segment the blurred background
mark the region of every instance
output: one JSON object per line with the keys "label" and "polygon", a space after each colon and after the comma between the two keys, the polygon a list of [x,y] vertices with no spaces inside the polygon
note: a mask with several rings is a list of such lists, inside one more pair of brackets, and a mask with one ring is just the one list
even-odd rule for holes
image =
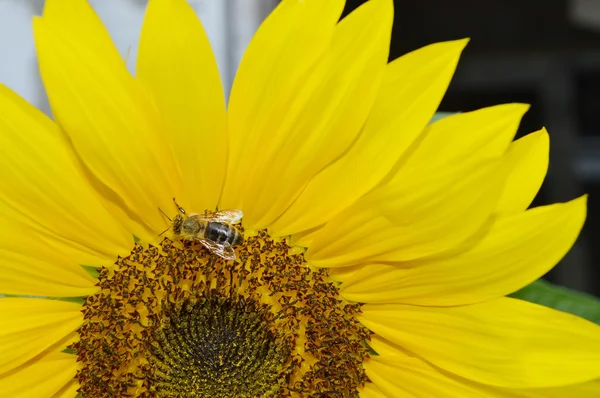
{"label": "blurred background", "polygon": [[[600,243],[597,238],[600,233],[600,0],[558,0],[550,1],[488,0],[484,2],[473,0],[425,0],[421,1],[395,0],[396,11],[390,59],[430,43],[467,37],[472,39],[465,52],[448,93],[440,107],[441,111],[467,111],[505,102],[524,102],[533,105],[522,121],[519,136],[546,126],[551,136],[551,156],[549,173],[534,206],[569,200],[586,192],[590,193],[588,219],[582,235],[573,250],[546,278],[561,285],[600,296]],[[0,81],[11,87],[39,108],[47,112],[49,108],[38,76],[31,32],[31,16],[42,12],[43,0],[0,0]],[[277,0],[189,0],[203,22],[215,51],[226,90],[230,88],[237,65],[248,42],[262,20],[276,4]],[[135,64],[137,46],[146,0],[89,0],[103,20],[132,71]],[[365,1],[347,0],[345,15]]]}

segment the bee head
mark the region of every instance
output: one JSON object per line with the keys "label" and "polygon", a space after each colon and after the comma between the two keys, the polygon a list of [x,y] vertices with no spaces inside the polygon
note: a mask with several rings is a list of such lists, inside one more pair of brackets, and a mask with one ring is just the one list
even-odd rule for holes
{"label": "bee head", "polygon": [[180,235],[184,218],[183,219],[183,215],[179,214],[178,214],[174,216],[173,221],[172,227],[174,235]]}

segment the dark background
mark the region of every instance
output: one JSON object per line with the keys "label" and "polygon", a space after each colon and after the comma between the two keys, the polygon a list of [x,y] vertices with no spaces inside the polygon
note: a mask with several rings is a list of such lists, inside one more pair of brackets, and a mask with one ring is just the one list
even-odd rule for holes
{"label": "dark background", "polygon": [[[390,59],[394,59],[403,54],[433,42],[471,37],[449,90],[440,107],[440,111],[467,111],[506,102],[522,102],[531,104],[531,108],[522,121],[518,137],[546,126],[551,138],[550,171],[534,205],[541,205],[570,200],[586,192],[590,193],[587,222],[575,247],[546,278],[553,282],[600,296],[600,143],[600,20],[597,26],[581,24],[573,15],[572,3],[565,1],[477,0],[427,0],[423,1],[395,0],[395,17]],[[365,1],[347,0],[345,15]]]}

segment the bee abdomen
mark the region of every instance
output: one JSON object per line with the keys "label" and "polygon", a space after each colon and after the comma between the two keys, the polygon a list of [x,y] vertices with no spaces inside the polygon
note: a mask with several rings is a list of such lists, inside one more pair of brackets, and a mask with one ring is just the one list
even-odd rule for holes
{"label": "bee abdomen", "polygon": [[233,246],[240,245],[242,244],[244,240],[242,235],[237,229],[233,228],[232,229],[234,233],[233,239],[231,245]]}
{"label": "bee abdomen", "polygon": [[239,232],[235,229],[225,224],[217,222],[209,222],[206,229],[205,236],[208,239],[218,244],[222,244],[227,243],[232,246],[236,245],[238,243],[239,237],[238,239]]}

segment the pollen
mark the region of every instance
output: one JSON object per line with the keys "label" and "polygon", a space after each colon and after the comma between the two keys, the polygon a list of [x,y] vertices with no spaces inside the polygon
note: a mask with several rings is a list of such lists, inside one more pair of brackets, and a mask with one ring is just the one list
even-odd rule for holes
{"label": "pollen", "polygon": [[236,259],[228,262],[196,244],[165,239],[157,246],[136,244],[129,256],[117,260],[114,267],[100,269],[98,281],[99,292],[86,298],[83,308],[84,322],[78,330],[79,340],[71,346],[81,364],[77,377],[83,397],[137,396],[142,397],[350,397],[358,395],[357,388],[368,381],[362,364],[367,357],[370,332],[356,320],[361,305],[344,302],[339,298],[337,286],[329,280],[326,270],[309,268],[302,254],[293,250],[283,241],[275,241],[263,230],[236,248]]}

